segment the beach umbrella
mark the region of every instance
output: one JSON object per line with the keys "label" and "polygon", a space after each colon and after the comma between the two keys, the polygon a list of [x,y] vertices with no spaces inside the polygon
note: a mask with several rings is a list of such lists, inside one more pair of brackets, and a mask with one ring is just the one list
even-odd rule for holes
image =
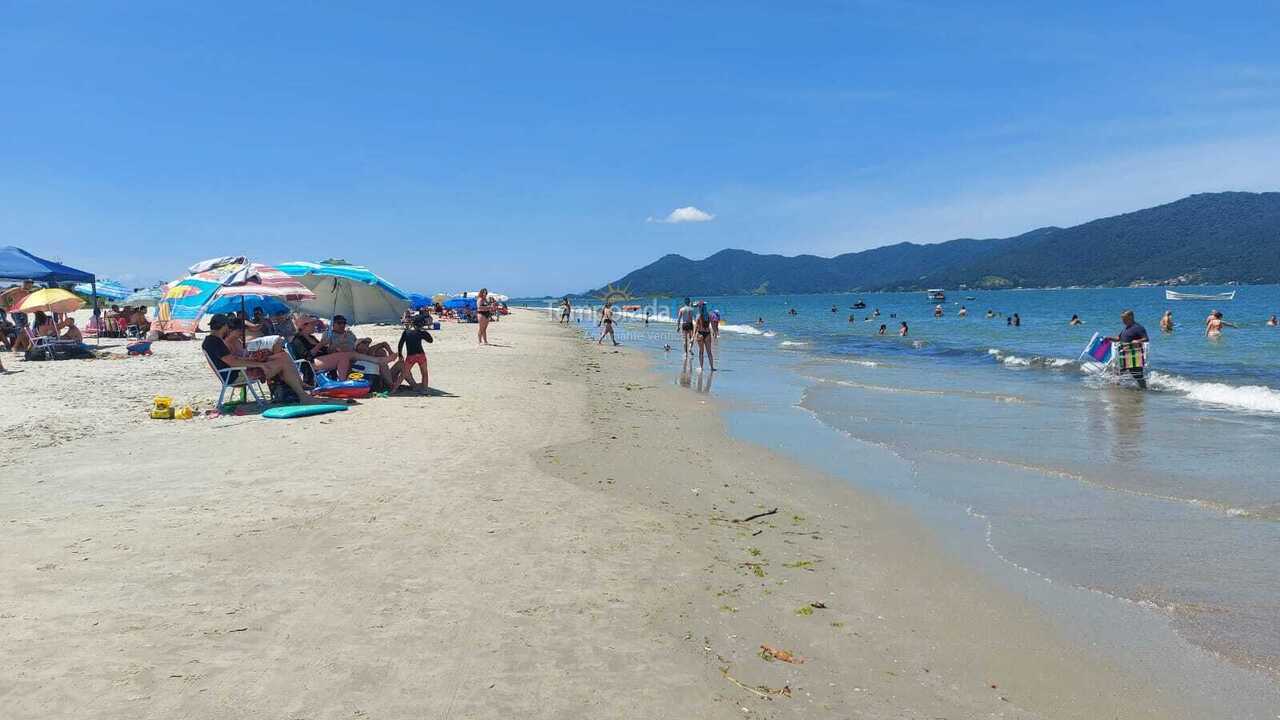
{"label": "beach umbrella", "polygon": [[154,307],[159,305],[164,296],[164,287],[155,287],[134,292],[125,297],[121,302],[127,306],[150,307]]}
{"label": "beach umbrella", "polygon": [[364,267],[350,264],[343,260],[329,259],[322,263],[292,262],[279,264],[278,269],[309,288],[316,296],[299,304],[301,309],[323,316],[344,315],[351,324],[398,321],[410,303],[410,296],[398,287]]}
{"label": "beach umbrella", "polygon": [[410,309],[417,310],[421,308],[430,306],[432,303],[431,299],[420,293],[410,293],[408,297]]}
{"label": "beach umbrella", "polygon": [[29,294],[20,284],[6,289],[0,293],[0,307],[7,310],[11,309]]}
{"label": "beach umbrella", "polygon": [[315,299],[313,294],[308,288],[274,267],[260,264],[232,264],[205,270],[174,281],[166,291],[159,307],[159,323],[161,332],[195,333],[201,317],[211,311],[210,307],[219,302],[223,303],[219,307],[244,310],[272,299],[285,303]]}
{"label": "beach umbrella", "polygon": [[[107,300],[118,302],[129,296],[130,291],[118,282],[110,280],[97,280],[96,285],[96,295]],[[83,296],[92,297],[95,293],[95,283],[78,283],[71,288],[74,292]]]}
{"label": "beach umbrella", "polygon": [[32,313],[38,311],[57,313],[63,314],[75,311],[84,306],[85,301],[71,292],[58,288],[45,288],[28,294],[13,310],[24,313]]}

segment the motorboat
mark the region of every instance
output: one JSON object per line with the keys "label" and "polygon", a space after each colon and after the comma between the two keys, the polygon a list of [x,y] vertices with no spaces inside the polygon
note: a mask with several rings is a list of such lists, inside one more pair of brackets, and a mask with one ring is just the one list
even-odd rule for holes
{"label": "motorboat", "polygon": [[943,289],[928,289],[926,292],[928,301],[937,303],[940,302],[945,302],[946,297]]}

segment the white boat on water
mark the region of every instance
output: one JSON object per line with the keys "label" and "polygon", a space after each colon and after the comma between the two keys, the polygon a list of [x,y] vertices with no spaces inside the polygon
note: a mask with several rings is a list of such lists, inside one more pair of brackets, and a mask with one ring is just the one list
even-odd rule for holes
{"label": "white boat on water", "polygon": [[1184,293],[1166,289],[1165,294],[1166,300],[1221,301],[1229,301],[1235,299],[1236,291],[1208,294]]}
{"label": "white boat on water", "polygon": [[929,302],[945,302],[945,292],[941,289],[928,289],[926,291]]}

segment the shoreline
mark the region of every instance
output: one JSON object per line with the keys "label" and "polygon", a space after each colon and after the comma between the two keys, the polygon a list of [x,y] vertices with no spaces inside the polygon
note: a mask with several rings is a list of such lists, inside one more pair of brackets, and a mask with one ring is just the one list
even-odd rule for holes
{"label": "shoreline", "polygon": [[[535,312],[515,314],[491,328],[494,348],[475,348],[473,326],[446,326],[431,349],[433,396],[371,400],[335,416],[287,421],[232,416],[183,422],[144,419],[150,395],[208,399],[217,389],[192,343],[162,343],[155,358],[41,363],[10,377],[0,405],[10,429],[0,448],[7,469],[0,499],[0,540],[12,549],[0,562],[11,583],[0,591],[0,692],[15,717],[287,717],[291,718],[584,716],[807,717],[1203,717],[1128,681],[1123,672],[1062,637],[1035,607],[963,568],[910,513],[763,448],[730,438],[713,402],[668,384],[639,349],[594,346]],[[761,659],[761,644],[797,654],[804,664]],[[356,331],[380,337],[392,330],[363,326]],[[777,507],[779,512],[744,523],[733,522]]]}
{"label": "shoreline", "polygon": [[[729,436],[719,403],[678,388],[659,374],[644,350],[630,347],[614,371],[625,377],[645,377],[645,391],[609,389],[598,375],[587,375],[594,389],[597,435],[625,438],[627,419],[609,417],[613,406],[650,414],[656,406],[675,405],[672,427],[646,425],[646,441],[623,451],[623,465],[642,465],[650,475],[690,470],[713,473],[707,481],[685,488],[647,484],[627,499],[660,508],[679,507],[679,495],[703,512],[676,519],[692,543],[706,543],[715,562],[707,567],[700,623],[732,641],[722,648],[708,642],[717,663],[761,673],[752,680],[774,687],[803,685],[810,698],[836,715],[857,711],[873,717],[894,716],[905,707],[882,699],[911,697],[910,706],[941,717],[958,710],[999,715],[1016,709],[1020,717],[1201,717],[1204,713],[1134,682],[1120,667],[1060,636],[1042,611],[963,566],[911,512],[761,446]],[[790,649],[824,658],[790,673],[775,673],[778,663],[755,667],[757,641],[769,643],[768,633],[752,632],[753,627],[770,628],[776,637],[792,637]],[[755,537],[724,521],[731,515],[760,511],[778,506],[780,520]],[[579,448],[580,465],[563,470],[563,447],[556,450],[562,478],[586,472],[592,453]],[[810,615],[797,615],[807,598],[838,598]],[[741,562],[767,561],[764,579],[746,574]],[[659,449],[671,446],[694,459],[670,463]],[[878,656],[866,653],[867,642],[882,650]],[[812,562],[800,572],[786,565]],[[917,667],[914,677],[899,671],[912,665]],[[849,678],[861,677],[852,690]],[[935,703],[927,712],[920,703]]]}

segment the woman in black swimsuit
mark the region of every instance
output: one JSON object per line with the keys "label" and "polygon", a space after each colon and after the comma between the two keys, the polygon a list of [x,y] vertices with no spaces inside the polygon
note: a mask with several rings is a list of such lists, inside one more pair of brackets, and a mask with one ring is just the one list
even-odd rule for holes
{"label": "woman in black swimsuit", "polygon": [[497,309],[497,303],[492,300],[488,294],[487,288],[482,288],[477,295],[476,300],[476,306],[478,318],[478,340],[480,344],[488,345],[487,330],[490,320]]}
{"label": "woman in black swimsuit", "polygon": [[619,345],[614,334],[614,325],[612,304],[607,302],[601,312],[601,320],[599,325],[603,327],[603,331],[597,343],[599,346],[607,335],[612,341],[614,346]]}
{"label": "woman in black swimsuit", "polygon": [[704,356],[712,372],[716,371],[712,349],[712,338],[711,317],[706,307],[705,301],[699,301],[696,306],[695,323],[696,338],[699,350],[699,360],[700,372],[703,368]]}

